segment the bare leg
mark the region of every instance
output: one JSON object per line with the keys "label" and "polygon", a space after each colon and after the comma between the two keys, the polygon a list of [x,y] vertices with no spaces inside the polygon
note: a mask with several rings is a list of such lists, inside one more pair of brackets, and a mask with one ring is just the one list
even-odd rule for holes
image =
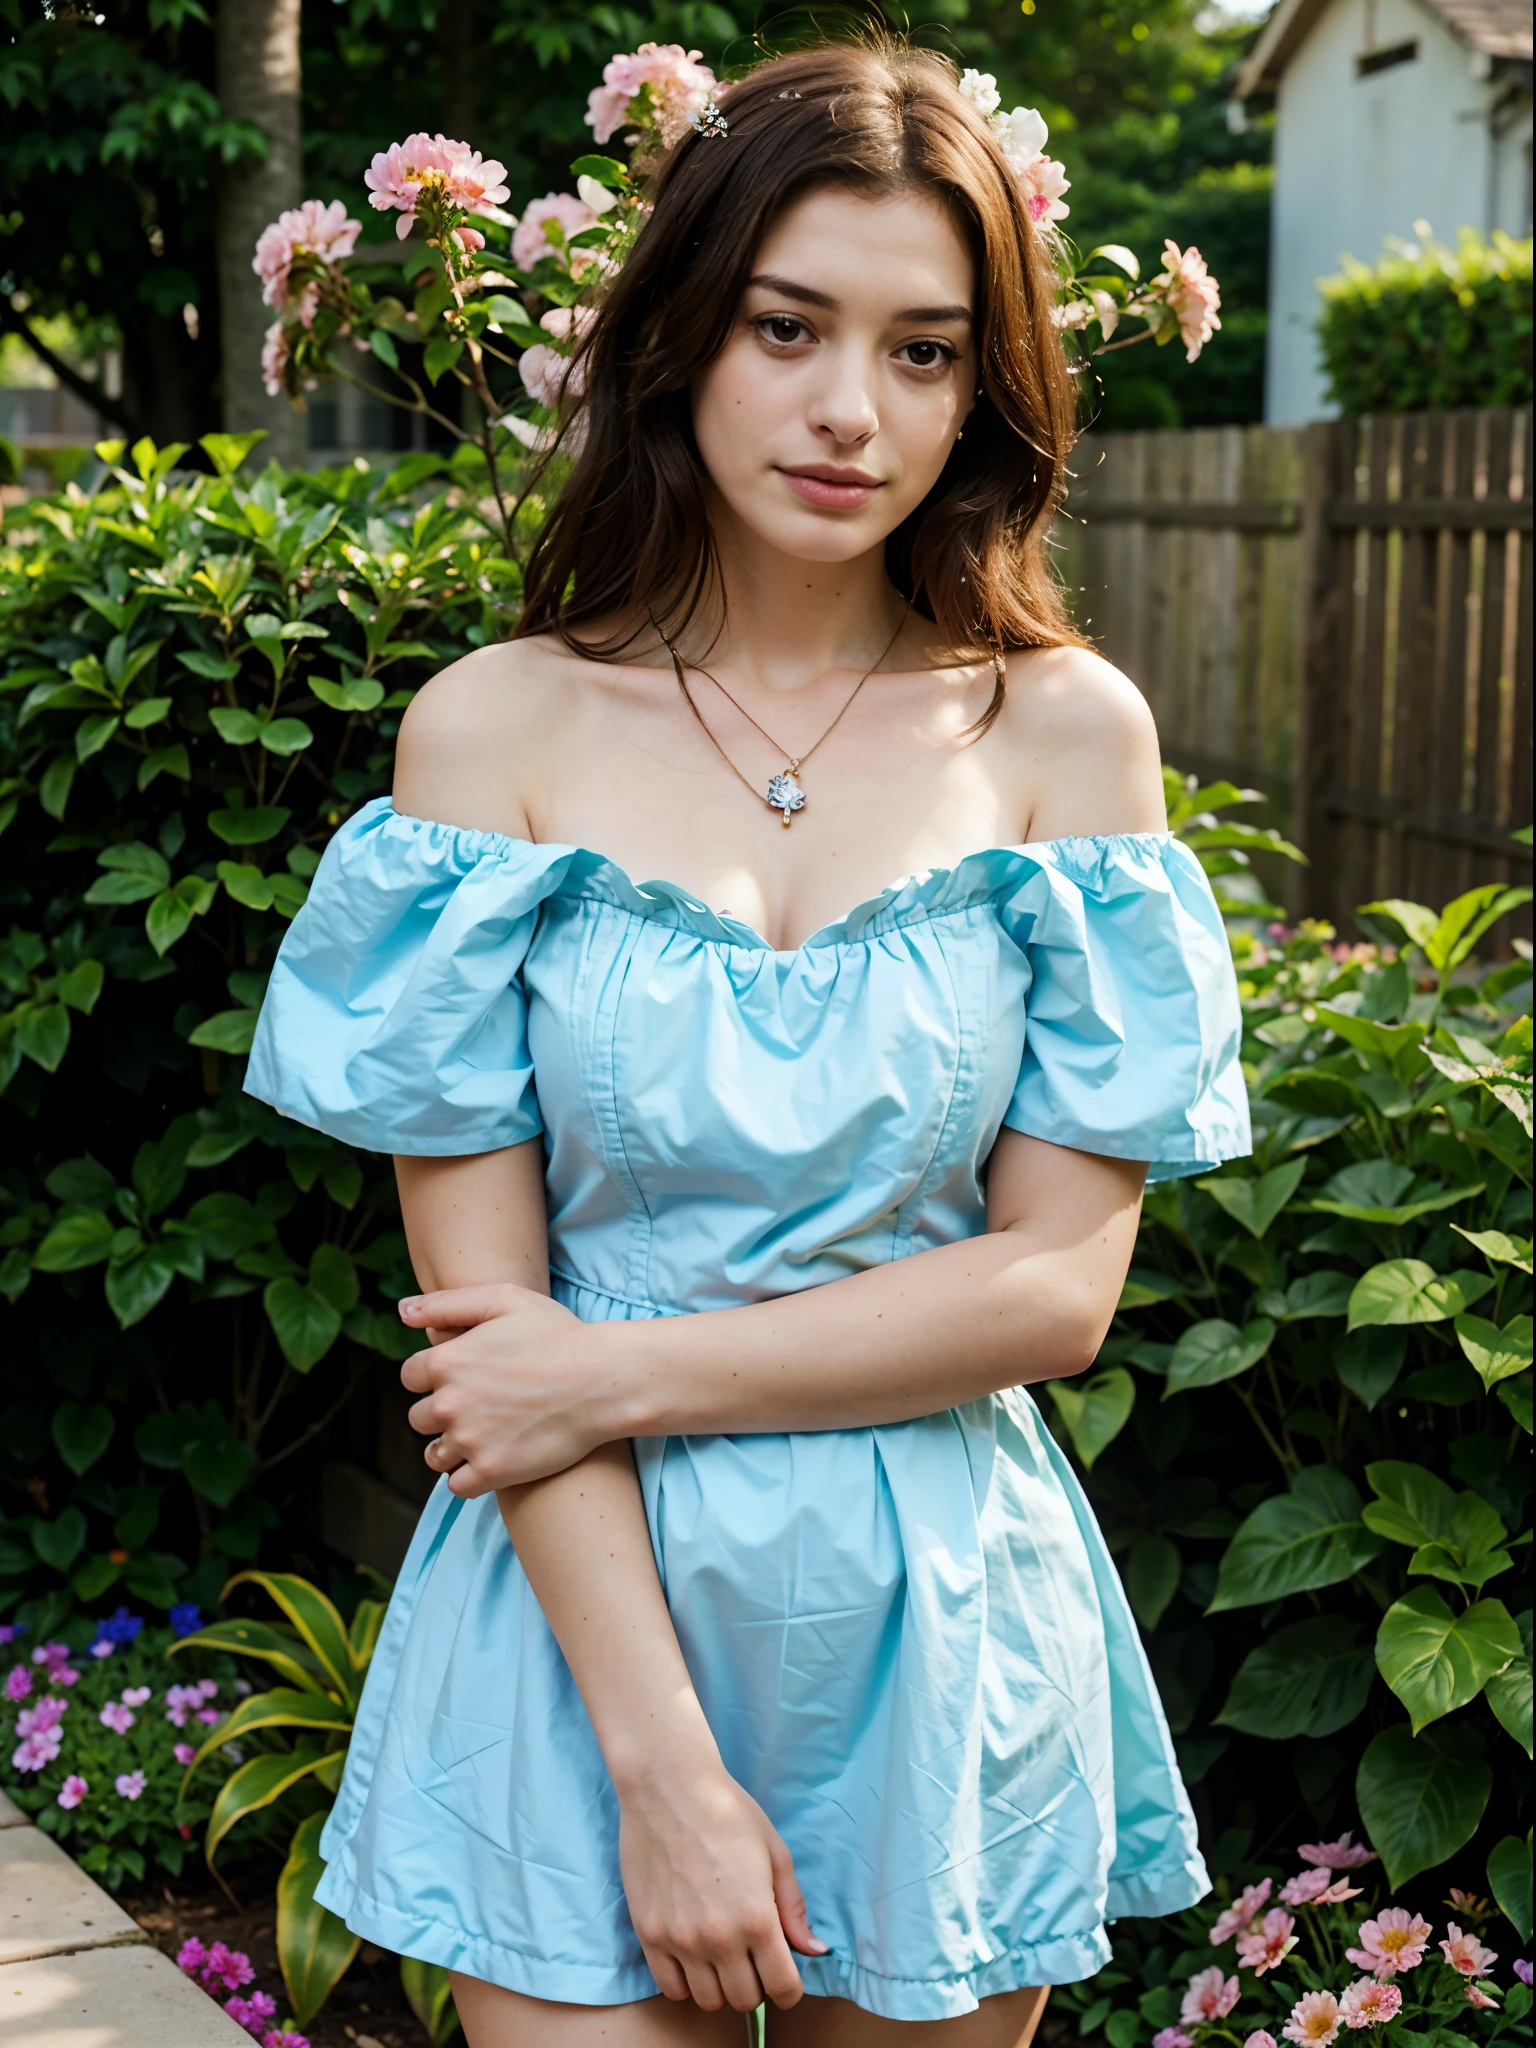
{"label": "bare leg", "polygon": [[933,2021],[896,2021],[878,2018],[839,1998],[808,1997],[788,2012],[769,2011],[767,2034],[768,2048],[1029,2048],[1049,1996],[1049,1987],[1039,1987],[985,1999],[976,2011],[956,2019]]}
{"label": "bare leg", "polygon": [[752,2021],[732,2011],[707,2012],[691,2003],[674,2003],[661,1996],[615,2006],[590,2007],[530,1998],[455,1972],[450,1980],[468,2048],[744,2048]]}

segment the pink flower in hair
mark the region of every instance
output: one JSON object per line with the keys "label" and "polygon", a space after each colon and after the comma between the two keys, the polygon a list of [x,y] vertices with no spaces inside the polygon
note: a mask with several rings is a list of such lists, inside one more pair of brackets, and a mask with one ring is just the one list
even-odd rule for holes
{"label": "pink flower in hair", "polygon": [[1016,107],[1009,114],[993,114],[991,125],[1005,159],[1023,190],[1027,209],[1034,223],[1059,221],[1071,212],[1060,196],[1071,187],[1061,163],[1045,156],[1044,152],[1049,130],[1037,109]]}

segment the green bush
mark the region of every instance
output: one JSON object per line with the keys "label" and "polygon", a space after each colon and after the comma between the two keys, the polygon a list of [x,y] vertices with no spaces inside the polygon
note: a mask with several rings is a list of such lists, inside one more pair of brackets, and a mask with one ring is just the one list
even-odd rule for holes
{"label": "green bush", "polygon": [[1320,281],[1323,307],[1316,330],[1331,397],[1350,418],[1376,413],[1529,404],[1532,397],[1532,244],[1496,231],[1487,239],[1467,230],[1454,251],[1429,239],[1390,250],[1373,267],[1348,259],[1343,274]]}
{"label": "green bush", "polygon": [[214,477],[175,471],[183,448],[112,447],[101,488],[33,502],[9,523],[0,557],[0,907],[10,928],[0,943],[0,1289],[8,1299],[10,1373],[0,1421],[0,1607],[42,1636],[108,1595],[166,1609],[179,1597],[212,1607],[232,1561],[250,1560],[305,1485],[305,1464],[352,1389],[414,1348],[392,1305],[411,1284],[389,1166],[285,1121],[239,1091],[270,960],[334,826],[387,785],[400,709],[432,669],[504,631],[519,580],[480,509],[485,473],[476,456],[409,455],[386,476],[357,465],[318,474],[237,476],[251,439],[207,437]]}

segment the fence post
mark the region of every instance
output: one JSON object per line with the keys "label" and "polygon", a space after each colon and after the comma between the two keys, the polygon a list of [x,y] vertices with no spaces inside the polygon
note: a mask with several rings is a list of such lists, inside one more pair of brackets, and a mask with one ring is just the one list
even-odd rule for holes
{"label": "fence post", "polygon": [[1299,594],[1302,612],[1298,641],[1300,664],[1296,701],[1297,724],[1292,809],[1293,836],[1312,862],[1299,885],[1302,908],[1311,915],[1332,915],[1336,862],[1335,834],[1327,800],[1337,769],[1339,663],[1336,631],[1338,563],[1342,543],[1350,537],[1333,532],[1328,517],[1339,436],[1350,432],[1346,424],[1318,421],[1304,430]]}

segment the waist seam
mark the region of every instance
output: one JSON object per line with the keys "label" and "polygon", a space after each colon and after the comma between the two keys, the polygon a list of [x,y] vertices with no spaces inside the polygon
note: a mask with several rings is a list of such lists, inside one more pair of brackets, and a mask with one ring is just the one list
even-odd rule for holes
{"label": "waist seam", "polygon": [[569,1273],[551,1263],[549,1269],[551,1280],[594,1294],[623,1306],[643,1310],[656,1317],[681,1316],[689,1311],[620,1293]]}

